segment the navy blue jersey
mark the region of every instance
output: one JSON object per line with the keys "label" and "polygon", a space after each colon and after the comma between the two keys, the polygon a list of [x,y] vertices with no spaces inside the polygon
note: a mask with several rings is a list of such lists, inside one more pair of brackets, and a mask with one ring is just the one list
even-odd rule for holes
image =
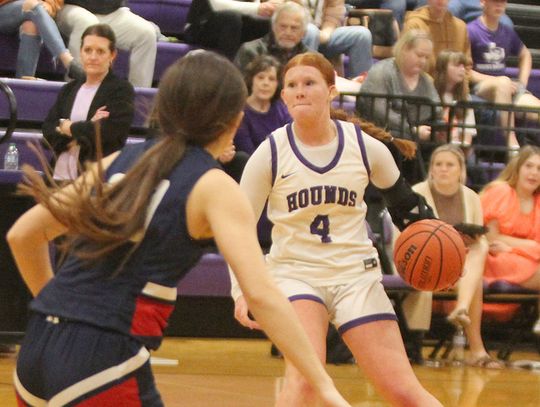
{"label": "navy blue jersey", "polygon": [[[188,147],[184,156],[168,176],[157,187],[147,214],[146,230],[134,239],[140,239],[140,246],[135,250],[117,276],[111,277],[134,243],[126,244],[94,263],[86,263],[73,255],[68,255],[55,276],[31,303],[32,310],[70,320],[82,321],[102,328],[115,330],[136,338],[150,348],[157,348],[161,342],[163,331],[175,304],[177,283],[202,256],[201,244],[189,236],[186,223],[186,201],[193,187],[204,173],[219,166],[211,155],[202,148]],[[106,172],[107,181],[112,182],[122,176],[155,141],[149,141],[125,147]]]}

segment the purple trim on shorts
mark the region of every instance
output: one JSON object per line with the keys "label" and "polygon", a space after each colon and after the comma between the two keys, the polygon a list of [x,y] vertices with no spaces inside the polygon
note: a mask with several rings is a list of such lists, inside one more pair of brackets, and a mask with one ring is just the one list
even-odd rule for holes
{"label": "purple trim on shorts", "polygon": [[392,313],[382,313],[380,314],[375,314],[363,317],[358,318],[350,321],[340,326],[338,330],[339,334],[342,335],[348,330],[355,327],[368,323],[377,321],[388,320],[397,321],[397,316]]}
{"label": "purple trim on shorts", "polygon": [[371,174],[371,171],[368,159],[365,145],[364,140],[361,129],[359,125],[355,125],[356,135],[357,133],[357,139],[359,144],[363,162],[368,174],[369,178]]}
{"label": "purple trim on shorts", "polygon": [[277,148],[274,136],[271,133],[268,137],[270,143],[271,153],[271,163],[272,181],[272,185],[274,185],[276,177],[277,171]]}
{"label": "purple trim on shorts", "polygon": [[300,162],[310,169],[317,173],[322,174],[327,172],[331,170],[337,165],[342,154],[344,149],[344,141],[343,130],[339,121],[334,121],[337,129],[338,137],[338,147],[335,155],[332,161],[328,165],[324,167],[320,167],[313,164],[303,157],[294,140],[294,137],[292,129],[292,124],[288,124],[286,127],[289,143],[293,152]]}
{"label": "purple trim on shorts", "polygon": [[299,295],[295,295],[288,297],[289,301],[292,302],[298,300],[309,300],[320,303],[321,304],[326,306],[323,301],[323,300],[318,297],[314,295],[306,294],[297,294]]}

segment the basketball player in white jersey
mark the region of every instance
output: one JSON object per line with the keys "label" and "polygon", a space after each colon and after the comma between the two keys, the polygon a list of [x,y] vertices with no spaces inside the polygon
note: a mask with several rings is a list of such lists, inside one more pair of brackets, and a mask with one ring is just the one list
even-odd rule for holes
{"label": "basketball player in white jersey", "polygon": [[[248,195],[258,216],[268,199],[268,217],[274,224],[271,249],[265,261],[279,286],[291,302],[321,359],[325,360],[325,342],[329,320],[335,325],[360,366],[381,394],[394,406],[441,406],[439,402],[421,386],[413,372],[405,351],[393,308],[380,282],[382,277],[377,254],[368,236],[365,224],[366,206],[363,200],[364,191],[370,181],[380,189],[396,224],[402,228],[408,223],[423,217],[433,217],[425,203],[403,180],[389,150],[383,143],[364,133],[352,123],[331,119],[330,102],[336,95],[332,65],[319,54],[308,53],[292,58],[285,68],[282,97],[293,119],[293,123],[277,130],[254,152],[245,169],[240,186]],[[286,361],[285,383],[277,402],[277,406],[317,406],[317,395],[295,367]],[[246,302],[233,280],[233,296],[236,302],[235,317],[245,326],[256,329],[259,325],[248,317]]]}

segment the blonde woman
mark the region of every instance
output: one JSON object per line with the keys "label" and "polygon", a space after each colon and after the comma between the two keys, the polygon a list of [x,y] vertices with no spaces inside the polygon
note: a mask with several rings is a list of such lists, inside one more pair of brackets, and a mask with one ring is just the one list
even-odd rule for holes
{"label": "blonde woman", "polygon": [[[413,186],[413,190],[423,196],[434,211],[438,218],[452,225],[464,224],[482,226],[483,222],[482,210],[479,196],[472,190],[464,185],[466,171],[464,154],[458,146],[447,144],[438,147],[432,152],[428,173],[428,179]],[[482,280],[485,261],[488,251],[488,245],[486,237],[481,234],[476,235],[470,232],[472,236],[465,236],[468,251],[462,276],[457,285],[457,303],[454,309],[447,318],[452,324],[463,327],[466,333],[470,347],[467,363],[473,366],[494,369],[500,368],[504,365],[490,356],[484,346],[481,336],[482,294]],[[413,303],[417,307],[416,312],[422,312],[417,308],[422,308],[425,312],[425,324],[424,329],[428,329],[431,316],[431,292],[423,292],[415,295],[420,298],[417,302],[410,300],[407,306],[414,310]]]}
{"label": "blonde woman", "polygon": [[[504,280],[529,289],[540,290],[540,148],[535,146],[527,146],[522,148],[518,156],[514,157],[496,180],[486,186],[480,195],[484,213],[484,221],[489,230],[487,236],[489,243],[489,253],[486,264],[485,277],[488,282],[496,280]],[[538,319],[533,328],[534,333],[540,336],[540,319]]]}

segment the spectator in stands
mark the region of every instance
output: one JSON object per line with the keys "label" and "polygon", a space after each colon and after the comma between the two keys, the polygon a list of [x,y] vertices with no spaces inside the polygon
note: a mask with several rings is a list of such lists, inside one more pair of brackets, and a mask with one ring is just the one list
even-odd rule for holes
{"label": "spectator in stands", "polygon": [[[482,16],[467,25],[468,34],[471,42],[473,69],[471,77],[474,93],[484,99],[497,103],[540,108],[540,100],[526,90],[532,67],[532,60],[531,53],[521,40],[513,28],[499,22],[506,9],[506,0],[480,0],[484,10]],[[517,81],[513,81],[506,75],[507,58],[511,56],[517,56],[519,60],[519,71]],[[501,111],[499,116],[501,126],[514,128],[514,116],[506,111]],[[514,131],[510,130],[507,137],[507,144],[510,149],[519,150],[519,144]],[[537,112],[529,115],[530,119],[537,122],[539,118]]]}
{"label": "spectator in stands", "polygon": [[[518,155],[511,160],[495,181],[487,185],[481,193],[481,199],[484,215],[484,223],[489,229],[487,236],[489,243],[489,252],[486,263],[485,274],[485,280],[490,283],[496,280],[503,280],[526,288],[540,291],[540,148],[535,146],[525,146],[520,151]],[[533,328],[535,334],[540,335],[540,319],[538,319]]]}
{"label": "spectator in stands", "polygon": [[310,17],[306,9],[297,3],[288,1],[277,8],[271,19],[271,31],[263,37],[244,43],[240,48],[235,58],[235,63],[244,73],[248,64],[258,55],[270,55],[278,60],[283,67],[292,57],[310,50],[301,42],[305,34]]}
{"label": "spectator in stands", "polygon": [[[432,43],[428,33],[416,30],[410,30],[402,35],[394,47],[394,57],[377,62],[369,71],[360,91],[360,95],[357,99],[356,108],[359,115],[381,127],[386,128],[395,138],[416,139],[422,141],[431,140],[431,125],[439,119],[440,111],[432,107],[432,102],[440,104],[440,100],[432,80],[424,71],[432,51]],[[397,163],[402,169],[404,175],[411,184],[418,182],[424,178],[422,169],[417,161],[404,161],[396,149],[391,148]],[[394,99],[387,103],[386,95],[426,98],[424,103]],[[365,94],[377,94],[381,96],[374,97]]]}
{"label": "spectator in stands", "polygon": [[[312,50],[320,52],[329,59],[334,60],[342,54],[348,55],[349,59],[348,74],[349,79],[362,78],[372,65],[372,40],[370,31],[364,26],[343,26],[345,15],[344,0],[321,0],[316,2],[309,1],[304,3],[311,14],[313,22],[308,25],[306,34],[303,41],[306,46]],[[301,4],[303,0],[295,0]]]}
{"label": "spectator in stands", "polygon": [[58,11],[56,20],[61,31],[64,35],[69,37],[69,49],[76,59],[79,59],[79,51],[81,47],[81,35],[89,26],[99,23],[107,24],[111,26],[115,33],[118,48],[130,51],[129,68],[129,74],[128,78],[132,85],[138,87],[152,87],[157,48],[157,36],[155,28],[152,23],[133,13],[125,6],[123,0],[65,0],[65,6]]}
{"label": "spectator in stands", "polygon": [[427,0],[427,5],[406,13],[404,27],[404,31],[412,29],[418,29],[428,32],[431,36],[433,43],[433,49],[427,70],[428,73],[433,76],[436,58],[441,51],[446,50],[451,50],[461,52],[470,58],[470,44],[467,32],[466,24],[461,20],[450,13],[447,8],[448,0]]}
{"label": "spectator in stands", "polygon": [[405,0],[345,0],[346,4],[350,5],[357,9],[388,9],[392,10],[393,15],[395,19],[401,28],[403,23],[403,19],[406,11],[407,1]]}
{"label": "spectator in stands", "polygon": [[68,77],[73,79],[84,80],[84,73],[79,63],[75,61],[71,53],[66,47],[53,19],[63,2],[59,0],[0,0],[0,33],[12,35],[19,32],[20,41],[16,65],[16,77],[35,76],[42,40],[54,58],[58,58],[67,70]]}
{"label": "spectator in stands", "polygon": [[[443,50],[437,57],[434,76],[434,83],[442,102],[446,104],[451,104],[457,102],[466,102],[470,101],[469,89],[466,72],[466,67],[468,63],[467,57],[463,53],[447,50]],[[463,147],[470,147],[472,142],[472,138],[477,135],[475,127],[476,123],[473,109],[466,109],[458,107],[456,107],[451,129],[450,138],[452,143],[460,144]],[[449,107],[445,107],[443,114],[444,119],[448,124],[449,118]]]}
{"label": "spectator in stands", "polygon": [[[434,211],[438,218],[451,225],[464,224],[483,225],[482,208],[478,194],[464,185],[466,174],[466,167],[464,154],[458,146],[446,144],[436,148],[431,155],[427,180],[413,186],[413,190],[423,196]],[[467,335],[470,347],[467,362],[472,366],[488,368],[503,368],[502,364],[490,357],[484,346],[481,336],[482,296],[482,280],[488,248],[488,243],[485,236],[469,232],[470,236],[465,235],[464,239],[468,249],[462,276],[458,282],[457,302],[454,309],[447,318],[452,324],[463,326]],[[428,331],[431,318],[431,292],[422,292],[411,295],[421,297],[416,303],[423,310],[415,310],[414,314],[418,319],[423,312],[424,329]],[[412,311],[414,301],[407,300],[405,310],[406,315]]]}
{"label": "spectator in stands", "polygon": [[134,88],[128,81],[116,77],[112,72],[111,66],[117,54],[115,36],[111,27],[105,24],[97,24],[86,29],[82,36],[81,59],[86,76],[86,81],[72,81],[63,87],[43,124],[43,134],[55,153],[56,159],[54,175],[59,179],[74,179],[78,174],[78,164],[90,160],[94,160],[96,155],[95,137],[96,123],[99,123],[103,153],[107,155],[118,150],[125,144],[134,114]]}
{"label": "spectator in stands", "polygon": [[[367,93],[424,97],[429,101],[441,103],[439,97],[432,80],[424,71],[432,51],[432,41],[427,33],[417,30],[411,30],[401,36],[394,48],[394,57],[380,61],[371,68],[362,86],[360,95]],[[402,104],[394,101],[388,104],[389,113],[387,117],[387,101],[383,98],[378,98],[372,103],[369,99],[360,97],[357,101],[357,109],[361,117],[374,122],[377,126],[386,127],[396,137],[411,139],[412,137],[408,125],[418,126],[417,133],[421,141],[430,139],[431,129],[428,123],[435,119],[432,114],[432,109],[427,106],[422,106],[418,113],[416,106],[409,104],[406,108],[408,113],[406,118],[402,117]],[[402,119],[406,125],[402,126]]]}
{"label": "spectator in stands", "polygon": [[185,39],[188,43],[212,49],[224,55],[231,60],[233,60],[241,44],[265,36],[270,30],[270,19],[276,8],[284,0],[271,0],[264,2],[257,0],[248,1],[234,0],[193,0],[188,13],[186,26],[184,32]]}
{"label": "spectator in stands", "polygon": [[[482,15],[482,8],[480,0],[449,0],[448,6],[448,10],[456,17],[468,23],[474,20]],[[513,26],[512,20],[505,14],[501,16],[501,23],[511,26]]]}
{"label": "spectator in stands", "polygon": [[274,130],[290,122],[291,118],[279,95],[279,82],[281,66],[276,59],[268,55],[262,55],[256,57],[249,63],[245,71],[245,79],[249,94],[244,111],[244,116],[235,136],[234,142],[238,150],[243,151],[251,155],[259,145]]}

